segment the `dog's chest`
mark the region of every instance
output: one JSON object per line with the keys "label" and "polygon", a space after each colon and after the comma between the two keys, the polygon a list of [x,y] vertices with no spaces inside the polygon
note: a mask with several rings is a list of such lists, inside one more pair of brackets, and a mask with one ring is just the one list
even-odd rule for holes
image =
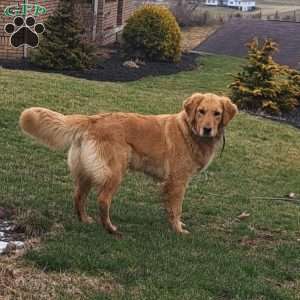
{"label": "dog's chest", "polygon": [[194,155],[194,159],[196,163],[196,172],[202,172],[206,170],[212,162],[214,160],[216,151],[216,146],[214,145],[205,145],[205,146],[198,150]]}
{"label": "dog's chest", "polygon": [[199,167],[198,171],[202,172],[206,170],[212,162],[215,156],[215,152],[214,152],[207,157],[205,159],[203,162],[203,165]]}

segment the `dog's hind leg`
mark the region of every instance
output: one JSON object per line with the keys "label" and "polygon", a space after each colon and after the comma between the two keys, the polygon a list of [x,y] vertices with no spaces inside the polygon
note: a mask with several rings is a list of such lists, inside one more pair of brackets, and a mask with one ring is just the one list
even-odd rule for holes
{"label": "dog's hind leg", "polygon": [[87,224],[93,223],[94,220],[87,214],[86,209],[86,202],[88,194],[91,188],[91,182],[88,178],[78,177],[76,180],[75,194],[74,199],[75,206],[75,210],[77,214],[80,221]]}
{"label": "dog's hind leg", "polygon": [[117,191],[121,182],[122,178],[122,176],[121,172],[117,173],[114,172],[112,176],[109,177],[99,193],[98,197],[98,201],[100,210],[100,220],[103,226],[108,232],[113,234],[117,233],[117,228],[116,226],[112,224],[110,217],[110,208],[113,197]]}
{"label": "dog's hind leg", "polygon": [[81,154],[81,144],[73,143],[69,151],[68,159],[68,163],[70,170],[75,182],[75,188],[74,201],[75,211],[78,216],[79,220],[84,223],[92,223],[93,219],[87,214],[86,209],[86,201],[87,197],[92,185],[92,181],[88,174],[85,173],[82,165]]}
{"label": "dog's hind leg", "polygon": [[111,233],[117,233],[117,227],[113,225],[110,219],[110,208],[113,197],[117,191],[127,168],[128,158],[128,153],[123,145],[113,144],[113,145],[105,140],[100,142],[90,141],[85,142],[81,155],[81,160],[84,172],[92,179],[92,183],[96,187],[98,194],[97,199],[100,210],[100,221],[106,230]]}

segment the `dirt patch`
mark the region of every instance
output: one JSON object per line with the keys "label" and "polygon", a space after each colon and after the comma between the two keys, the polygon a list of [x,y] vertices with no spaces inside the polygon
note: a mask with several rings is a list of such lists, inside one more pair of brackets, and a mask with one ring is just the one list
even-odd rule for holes
{"label": "dirt patch", "polygon": [[5,207],[0,207],[0,220],[9,219],[16,213],[16,210],[15,209],[3,208]]}
{"label": "dirt patch", "polygon": [[54,233],[54,234],[63,230],[62,225],[54,223],[53,224],[51,216],[46,216],[42,214],[36,210],[23,210],[19,211],[15,209],[0,207],[0,255],[13,255],[25,252],[27,248],[31,248],[37,239],[41,236],[48,233],[49,234]]}
{"label": "dirt patch", "polygon": [[271,230],[267,228],[263,228],[255,227],[250,225],[248,226],[252,233],[253,234],[243,236],[242,238],[238,240],[239,244],[242,246],[253,249],[262,248],[273,248],[276,246],[286,242],[290,240],[290,237],[289,237],[287,232],[283,230]]}
{"label": "dirt patch", "polygon": [[2,258],[0,261],[0,299],[6,300],[19,299],[29,299],[33,300],[52,299],[88,299],[97,293],[108,294],[118,294],[122,292],[122,286],[116,282],[107,274],[100,277],[88,276],[84,274],[68,273],[47,273],[30,266],[26,266],[19,262],[15,262],[15,258]]}
{"label": "dirt patch", "polygon": [[214,25],[210,26],[203,26],[187,27],[182,29],[182,47],[183,51],[189,51],[194,49],[195,48],[205,40],[221,26],[218,25]]}
{"label": "dirt patch", "polygon": [[101,57],[98,64],[94,69],[82,71],[66,71],[56,72],[39,68],[31,64],[28,60],[10,61],[0,61],[0,66],[8,69],[25,70],[53,73],[58,73],[66,75],[89,80],[102,81],[121,82],[134,81],[150,76],[169,75],[178,73],[182,71],[190,71],[197,68],[197,58],[200,56],[196,54],[188,54],[184,53],[180,62],[179,63],[159,62],[147,62],[139,64],[139,68],[130,68],[123,65],[126,60],[122,56],[119,50],[113,50],[105,53],[105,57]]}
{"label": "dirt patch", "polygon": [[262,234],[257,234],[253,237],[245,236],[241,239],[239,241],[242,246],[248,246],[246,247],[256,248],[260,246],[266,247],[265,246],[270,244],[274,245],[274,244],[278,243],[274,237],[271,233],[260,233]]}
{"label": "dirt patch", "polygon": [[9,209],[0,207],[0,236],[0,242],[5,246],[0,257],[0,300],[27,299],[35,300],[48,299],[88,299],[98,293],[107,294],[117,294],[122,292],[122,287],[107,274],[103,274],[99,277],[92,276],[88,276],[84,274],[70,273],[48,273],[38,269],[33,266],[24,264],[20,259],[28,250],[33,248],[37,249],[40,244],[40,240],[37,236],[42,233],[55,234],[64,229],[58,224],[51,224],[51,231],[48,231],[48,222],[44,222],[45,216],[42,215],[35,211],[27,211],[20,214],[14,209]]}
{"label": "dirt patch", "polygon": [[285,289],[293,293],[293,299],[300,299],[300,280],[295,280],[291,278],[290,280],[285,280],[281,282],[272,278],[263,278],[267,285],[268,284],[272,286],[276,289],[280,290]]}

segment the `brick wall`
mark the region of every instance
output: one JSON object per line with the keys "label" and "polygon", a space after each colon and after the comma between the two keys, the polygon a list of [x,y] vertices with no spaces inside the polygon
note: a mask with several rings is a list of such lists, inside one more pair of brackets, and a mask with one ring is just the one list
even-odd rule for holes
{"label": "brick wall", "polygon": [[[58,5],[60,1],[61,0],[49,0],[46,2],[40,1],[41,5],[45,6],[47,10],[47,14],[39,17],[39,18],[36,19],[40,21],[45,21],[47,18],[49,16],[54,12]],[[32,0],[30,1],[34,2]]]}
{"label": "brick wall", "polygon": [[132,0],[112,0],[108,1],[106,0],[100,12],[101,18],[102,28],[99,32],[102,37],[101,43],[104,45],[112,43],[116,41],[117,35],[117,28],[125,24],[127,19],[129,18],[132,13],[134,9],[133,2]]}
{"label": "brick wall", "polygon": [[128,19],[132,14],[135,8],[134,4],[132,0],[122,0],[124,1],[123,6],[123,24],[126,23],[126,22]]}
{"label": "brick wall", "polygon": [[[112,43],[116,41],[117,34],[116,33],[120,25],[124,24],[133,11],[134,7],[132,0],[99,0],[98,14],[97,19],[97,24],[96,45],[104,45]],[[21,0],[0,0],[0,59],[13,59],[22,58],[24,55],[24,47],[15,48],[10,45],[10,35],[4,32],[4,25],[13,21],[13,17],[4,17],[4,9],[8,6],[24,2]],[[84,24],[87,36],[90,40],[92,38],[93,18],[93,6],[92,1],[80,0],[76,0],[77,4],[78,12]],[[51,15],[56,8],[60,0],[49,0],[44,2],[40,1],[41,4],[47,8],[47,14],[42,16],[36,17],[36,22],[44,22],[50,14]],[[29,3],[34,3],[34,0],[30,0]]]}
{"label": "brick wall", "polygon": [[[10,5],[14,5],[18,3],[19,5],[24,2],[21,0],[17,1],[13,0],[0,0],[0,59],[18,59],[23,58],[24,54],[24,47],[20,46],[19,48],[15,48],[10,45],[10,35],[5,32],[4,28],[5,24],[13,22],[14,17],[8,17],[4,16],[4,11],[6,7]],[[59,0],[53,0],[45,2],[41,4],[47,8],[47,14],[39,17],[35,17],[36,22],[41,22],[45,21],[47,17],[53,13],[59,2]]]}
{"label": "brick wall", "polygon": [[0,58],[3,59],[10,59],[19,58],[23,56],[23,47],[18,48],[14,48],[10,46],[10,35],[7,34],[4,29],[5,24],[9,23],[13,21],[13,18],[4,16],[4,11],[7,6],[17,3],[17,0],[16,2],[9,0],[1,0],[0,3]]}
{"label": "brick wall", "polygon": [[83,2],[79,4],[77,3],[81,1],[77,1],[76,10],[77,8],[78,14],[79,16],[84,25],[86,37],[87,35],[88,39],[91,39],[92,38],[93,18],[93,9],[92,2],[82,1],[80,2]]}
{"label": "brick wall", "polygon": [[101,43],[105,45],[105,44],[109,44],[115,42],[116,38],[114,31],[116,29],[117,25],[118,5],[118,1],[116,0],[114,1],[106,1],[105,3],[102,11],[100,11],[100,15],[102,15],[102,30],[100,33],[102,37]]}

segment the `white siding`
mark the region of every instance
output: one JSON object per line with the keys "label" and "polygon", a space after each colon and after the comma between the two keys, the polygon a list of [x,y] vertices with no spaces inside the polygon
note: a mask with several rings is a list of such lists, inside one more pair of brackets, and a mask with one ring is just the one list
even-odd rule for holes
{"label": "white siding", "polygon": [[[238,8],[239,10],[246,11],[250,10],[256,7],[256,1],[244,0],[224,0],[223,3],[226,6]],[[208,0],[207,1],[208,3]]]}
{"label": "white siding", "polygon": [[218,6],[219,4],[219,0],[206,0],[205,4],[208,5],[214,6]]}
{"label": "white siding", "polygon": [[[223,5],[226,6],[238,8],[240,10],[244,11],[248,11],[256,7],[256,1],[244,0],[223,0]],[[205,0],[205,4],[208,5],[213,6],[217,6],[221,4],[221,1],[219,0]]]}

